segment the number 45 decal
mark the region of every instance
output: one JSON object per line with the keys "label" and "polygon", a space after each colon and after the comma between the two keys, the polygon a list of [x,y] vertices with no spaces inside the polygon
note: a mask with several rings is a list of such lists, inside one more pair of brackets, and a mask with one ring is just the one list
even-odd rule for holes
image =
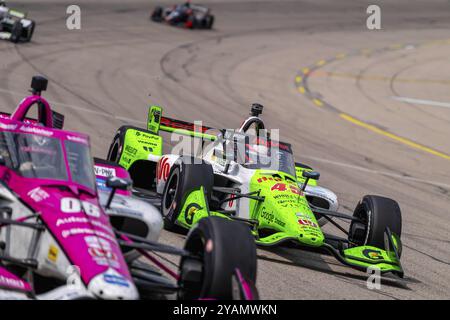
{"label": "number 45 decal", "polygon": [[80,201],[79,199],[75,198],[66,197],[61,199],[61,205],[60,210],[65,213],[78,213],[84,211],[87,215],[95,217],[99,217],[100,215],[100,210],[98,206],[89,202],[85,201]]}
{"label": "number 45 decal", "polygon": [[[287,187],[285,183],[278,183],[273,186],[272,185],[271,191],[277,190],[280,191],[286,191],[287,189]],[[297,187],[293,185],[289,185],[289,189],[292,193],[300,195],[301,193],[300,189]]]}

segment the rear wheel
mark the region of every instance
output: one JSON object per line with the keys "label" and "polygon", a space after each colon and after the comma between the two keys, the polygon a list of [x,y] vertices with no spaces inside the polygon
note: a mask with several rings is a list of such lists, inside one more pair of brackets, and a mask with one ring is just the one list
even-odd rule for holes
{"label": "rear wheel", "polygon": [[20,41],[23,30],[23,27],[20,21],[16,21],[13,26],[11,32],[11,38],[10,38],[13,43],[17,43]]}
{"label": "rear wheel", "polygon": [[199,27],[199,23],[195,16],[192,14],[188,16],[185,26],[192,29],[197,29]]}
{"label": "rear wheel", "polygon": [[208,217],[200,220],[197,226],[192,229],[187,238],[185,246],[185,250],[189,252],[191,256],[183,257],[180,264],[180,278],[179,283],[180,287],[179,298],[186,299],[230,299],[234,298],[257,299],[258,295],[255,285],[257,269],[256,246],[248,226],[239,222],[226,220],[218,217]]}
{"label": "rear wheel", "polygon": [[206,193],[207,201],[209,202],[211,195],[213,183],[213,171],[211,165],[203,163],[197,164],[190,162],[189,164],[183,163],[176,165],[172,167],[167,181],[165,185],[161,200],[161,210],[164,220],[165,228],[169,230],[174,229],[176,220],[177,220],[186,198],[191,191],[198,189],[203,186]]}
{"label": "rear wheel", "polygon": [[151,15],[151,20],[156,22],[160,22],[164,19],[162,17],[163,12],[163,8],[161,7],[156,7]]}
{"label": "rear wheel", "polygon": [[[400,207],[396,201],[388,198],[372,195],[366,195],[356,207],[353,216],[359,219],[361,221],[351,221],[349,233],[349,240],[357,245],[368,245],[380,248],[385,248],[385,234],[386,228],[388,228],[399,237],[401,236],[402,220]],[[399,248],[399,256],[401,253],[401,248]]]}

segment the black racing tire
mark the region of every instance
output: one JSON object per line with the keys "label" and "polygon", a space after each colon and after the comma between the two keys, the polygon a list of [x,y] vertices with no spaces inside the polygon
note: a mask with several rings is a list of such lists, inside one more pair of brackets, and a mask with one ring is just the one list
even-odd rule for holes
{"label": "black racing tire", "polygon": [[183,161],[179,164],[173,165],[170,171],[161,199],[161,211],[164,221],[164,225],[167,230],[174,230],[176,226],[175,223],[181,211],[186,198],[190,192],[203,186],[206,193],[208,205],[210,201],[214,179],[212,166],[205,163],[194,164],[194,159],[189,157],[189,163],[184,163],[187,161]]}
{"label": "black racing tire", "polygon": [[254,299],[258,297],[255,287],[257,272],[256,244],[247,225],[240,222],[232,221],[217,217],[209,217],[200,220],[198,225],[194,227],[188,235],[184,248],[191,255],[182,257],[180,264],[180,276],[179,283],[180,287],[179,298],[184,299],[224,299],[229,300],[237,295],[233,294],[236,269],[239,270],[246,282],[250,283]]}
{"label": "black racing tire", "polygon": [[199,28],[199,25],[201,28],[201,24],[199,24],[199,22],[193,14],[192,14],[188,16],[187,21],[190,21],[191,23],[191,29],[195,29]]}
{"label": "black racing tire", "polygon": [[163,19],[162,14],[163,16],[163,8],[158,6],[159,7],[156,7],[151,15],[150,19],[155,22],[161,22]]}
{"label": "black racing tire", "polygon": [[[354,221],[350,224],[349,235],[349,240],[357,245],[368,245],[380,248],[385,248],[385,231],[387,227],[399,237],[401,236],[402,226],[402,222],[401,211],[398,203],[394,200],[389,198],[373,195],[366,195],[358,204],[354,211],[353,216],[361,220],[362,222]],[[399,254],[402,252],[400,247]]]}
{"label": "black racing tire", "polygon": [[20,41],[23,30],[23,27],[20,21],[16,21],[13,26],[11,32],[11,36],[10,40],[14,43],[18,43]]}
{"label": "black racing tire", "polygon": [[34,21],[32,21],[30,26],[29,27],[27,35],[26,42],[31,42],[32,37],[34,33],[35,28],[35,24],[36,25]]}
{"label": "black racing tire", "polygon": [[125,136],[127,129],[133,128],[135,127],[129,126],[121,126],[116,133],[109,148],[106,160],[116,163],[120,163],[119,162],[123,149],[125,140]]}
{"label": "black racing tire", "polygon": [[214,15],[209,15],[208,17],[207,15],[206,22],[206,29],[212,29],[214,24],[215,19]]}

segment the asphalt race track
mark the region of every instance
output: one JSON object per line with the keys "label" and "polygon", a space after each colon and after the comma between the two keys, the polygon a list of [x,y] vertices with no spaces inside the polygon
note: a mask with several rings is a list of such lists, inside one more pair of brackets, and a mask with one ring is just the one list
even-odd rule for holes
{"label": "asphalt race track", "polygon": [[[342,211],[350,212],[364,194],[378,194],[392,197],[400,203],[403,215],[403,247],[402,262],[407,276],[402,280],[387,275],[379,291],[366,288],[366,274],[341,265],[331,256],[289,248],[259,250],[258,286],[263,299],[420,299],[450,298],[450,36],[450,3],[446,1],[423,0],[393,1],[314,0],[200,1],[209,4],[216,16],[215,28],[211,31],[191,31],[154,23],[147,19],[155,1],[25,0],[9,2],[9,6],[27,10],[38,23],[32,43],[17,45],[7,42],[0,42],[0,108],[11,112],[27,92],[32,74],[43,74],[50,79],[49,90],[45,94],[56,110],[66,114],[66,128],[90,133],[94,155],[105,157],[116,128],[125,123],[144,125],[148,104],[155,103],[162,105],[167,115],[188,120],[203,120],[206,125],[228,128],[236,128],[248,114],[251,102],[259,102],[265,106],[263,117],[271,128],[279,128],[282,139],[292,142],[297,160],[311,165],[321,173],[320,183],[339,194]],[[366,27],[366,9],[374,1],[382,7],[382,31],[369,31]],[[69,31],[66,27],[66,7],[75,1],[82,8],[82,30]],[[163,232],[162,241],[182,245],[184,236]]]}

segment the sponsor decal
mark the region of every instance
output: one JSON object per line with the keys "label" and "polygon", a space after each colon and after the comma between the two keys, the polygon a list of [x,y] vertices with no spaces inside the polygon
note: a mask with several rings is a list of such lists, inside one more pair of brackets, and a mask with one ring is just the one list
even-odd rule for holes
{"label": "sponsor decal", "polygon": [[88,140],[84,138],[77,136],[67,135],[67,139],[70,141],[86,144],[88,144]]}
{"label": "sponsor decal", "polygon": [[47,256],[48,260],[54,263],[56,263],[58,256],[59,252],[58,248],[54,245],[50,245],[49,248]]}
{"label": "sponsor decal", "polygon": [[114,253],[111,247],[111,243],[105,239],[99,238],[95,236],[87,236],[84,238],[88,247],[88,251],[91,256],[98,265],[105,266],[120,267],[119,264],[117,255]]}
{"label": "sponsor decal", "polygon": [[228,206],[229,208],[233,208],[234,201],[235,195],[236,194],[231,194],[230,196],[230,200],[228,202]]}
{"label": "sponsor decal", "polygon": [[124,151],[128,153],[132,156],[136,155],[136,154],[138,150],[136,148],[129,146],[131,145],[127,145],[126,144],[125,149]]}
{"label": "sponsor decal", "polygon": [[96,176],[107,177],[114,177],[116,176],[116,172],[115,168],[112,168],[100,166],[95,165],[94,167],[94,171]]}
{"label": "sponsor decal", "polygon": [[[96,260],[98,264],[107,264],[108,261],[117,261],[118,259],[116,254],[110,250],[109,250],[102,248],[89,248],[88,251],[91,256]],[[100,261],[104,261],[106,263],[99,263]]]}
{"label": "sponsor decal", "polygon": [[308,219],[302,218],[304,219],[300,219],[299,218],[298,223],[305,226],[310,226],[316,228],[318,228],[318,225],[314,222]]}
{"label": "sponsor decal", "polygon": [[277,183],[271,187],[271,191],[275,191],[275,190],[283,192],[288,190],[297,195],[301,195],[303,194],[298,186],[291,184],[290,183],[288,187],[285,183]]}
{"label": "sponsor decal", "polygon": [[19,279],[17,279],[6,277],[2,275],[0,275],[0,285],[3,286],[14,288],[25,289],[25,285],[24,282]]}
{"label": "sponsor decal", "polygon": [[188,205],[185,211],[185,220],[188,224],[192,224],[193,222],[194,216],[197,210],[202,209],[198,204],[194,203]]}
{"label": "sponsor decal", "polygon": [[267,181],[282,181],[282,179],[278,177],[262,177],[257,179],[257,182],[260,183]]}
{"label": "sponsor decal", "polygon": [[274,215],[271,213],[269,213],[265,208],[262,210],[261,217],[265,219],[270,223],[272,223],[274,219]]}
{"label": "sponsor decal", "polygon": [[81,224],[85,224],[89,223],[95,226],[103,229],[108,232],[112,234],[114,234],[110,227],[110,226],[105,224],[100,221],[95,220],[91,220],[85,217],[69,217],[65,218],[59,218],[56,223],[57,228],[58,227],[62,225],[69,224],[77,224],[77,223]]}
{"label": "sponsor decal", "polygon": [[57,220],[56,225],[58,227],[65,224],[80,223],[88,223],[89,221],[87,218],[83,217],[69,217],[67,218],[61,218]]}
{"label": "sponsor decal", "polygon": [[381,251],[377,250],[370,249],[366,249],[364,250],[363,250],[362,254],[366,257],[373,260],[382,260],[384,259],[382,254]]}
{"label": "sponsor decal", "polygon": [[53,134],[53,132],[51,131],[36,127],[32,126],[26,126],[24,125],[20,127],[20,130],[24,132],[31,133],[48,136],[52,136]]}
{"label": "sponsor decal", "polygon": [[277,218],[275,218],[275,223],[279,225],[281,227],[285,227],[286,223]]}
{"label": "sponsor decal", "polygon": [[13,124],[8,124],[0,123],[0,129],[9,130],[15,130],[17,127],[17,125]]}
{"label": "sponsor decal", "polygon": [[104,232],[87,228],[71,228],[73,229],[62,230],[61,234],[63,238],[67,238],[71,236],[78,235],[96,235],[104,238],[114,242],[115,238],[112,236]]}
{"label": "sponsor decal", "polygon": [[39,187],[36,187],[28,192],[27,194],[30,198],[36,202],[39,202],[48,198],[49,198],[49,194],[44,190]]}
{"label": "sponsor decal", "polygon": [[129,287],[129,283],[128,282],[125,278],[120,275],[108,274],[104,274],[103,277],[105,282],[116,285],[124,287]]}
{"label": "sponsor decal", "polygon": [[165,157],[162,157],[158,163],[157,168],[157,179],[158,181],[161,180],[167,181],[170,171],[170,167],[169,158]]}

